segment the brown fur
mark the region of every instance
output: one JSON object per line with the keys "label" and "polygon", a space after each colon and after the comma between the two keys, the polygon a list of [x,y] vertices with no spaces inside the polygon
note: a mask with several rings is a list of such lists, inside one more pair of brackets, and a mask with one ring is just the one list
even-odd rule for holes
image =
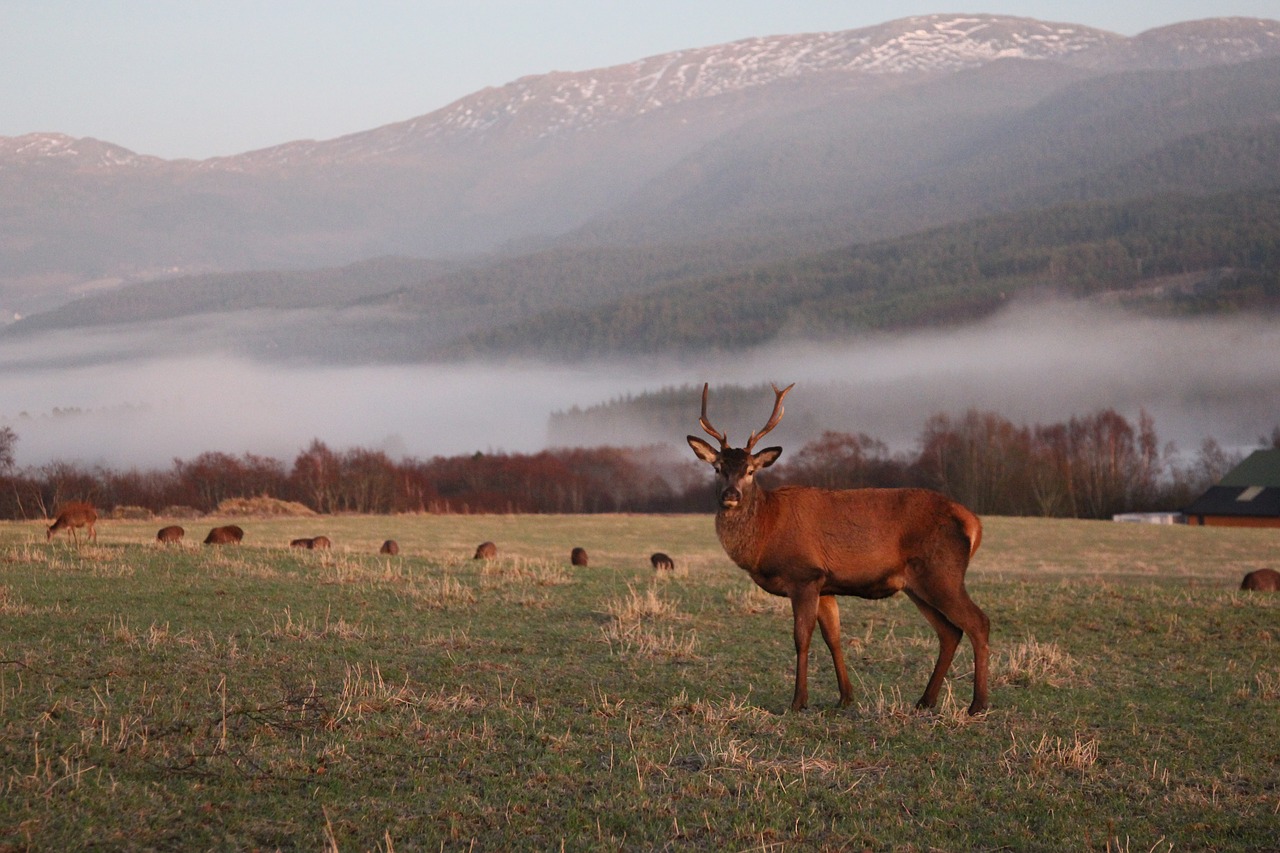
{"label": "brown fur", "polygon": [[765,488],[754,483],[756,472],[774,463],[783,451],[777,446],[752,454],[751,447],[780,420],[783,391],[777,392],[774,416],[761,434],[753,434],[745,449],[732,448],[705,420],[705,390],[703,428],[722,441],[720,451],[694,435],[687,438],[696,455],[716,467],[721,505],[716,517],[716,532],[728,556],[764,590],[792,601],[796,672],[792,710],[807,707],[808,652],[815,625],[820,628],[835,665],[842,706],[853,700],[840,640],[837,594],[877,600],[904,591],[939,635],[939,655],[918,707],[933,707],[962,636],[968,634],[975,654],[974,694],[968,713],[977,714],[988,708],[989,619],[968,596],[963,580],[969,561],[981,542],[981,522],[970,510],[937,492],[921,489],[830,490],[805,487]]}
{"label": "brown fur", "polygon": [[496,545],[492,542],[488,541],[478,545],[473,559],[492,559],[497,557],[497,550]]}
{"label": "brown fur", "polygon": [[1239,589],[1253,591],[1280,591],[1280,573],[1272,569],[1260,569],[1246,573]]}
{"label": "brown fur", "polygon": [[290,548],[311,549],[313,546],[313,539],[309,538],[299,538],[291,540],[290,544]]}
{"label": "brown fur", "polygon": [[394,540],[385,540],[380,549],[379,554],[398,555],[399,551],[398,543]]}
{"label": "brown fur", "polygon": [[59,511],[53,523],[47,530],[47,541],[52,539],[57,531],[65,529],[69,532],[74,541],[78,546],[78,536],[76,531],[80,528],[87,528],[87,539],[96,542],[96,534],[95,525],[98,518],[96,510],[92,505],[85,502],[69,502]]}
{"label": "brown fur", "polygon": [[185,534],[185,529],[175,524],[161,528],[158,532],[156,538],[158,542],[168,544],[180,542]]}
{"label": "brown fur", "polygon": [[214,544],[234,544],[242,541],[244,534],[243,530],[239,526],[233,525],[226,525],[211,529],[203,543],[207,545]]}
{"label": "brown fur", "polygon": [[588,555],[585,549],[580,547],[574,547],[571,552],[571,564],[575,566],[588,567]]}
{"label": "brown fur", "polygon": [[674,568],[674,564],[671,558],[663,552],[656,552],[651,555],[650,560],[651,564],[655,570],[659,570],[672,571]]}

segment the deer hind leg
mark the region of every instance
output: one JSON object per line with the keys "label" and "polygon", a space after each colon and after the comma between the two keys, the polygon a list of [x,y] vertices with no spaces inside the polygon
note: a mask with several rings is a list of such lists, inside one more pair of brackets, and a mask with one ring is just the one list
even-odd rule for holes
{"label": "deer hind leg", "polygon": [[906,594],[937,633],[940,645],[938,657],[924,692],[916,704],[917,709],[926,709],[934,707],[946,674],[949,669],[963,634],[962,630],[954,624],[938,609],[924,600],[914,591],[907,589]]}
{"label": "deer hind leg", "polygon": [[989,645],[989,618],[969,597],[964,588],[960,587],[948,591],[947,595],[926,601],[918,593],[907,590],[908,594],[938,633],[940,641],[940,651],[938,661],[918,707],[932,707],[962,635],[968,635],[974,654],[974,694],[968,713],[973,716],[988,709]]}
{"label": "deer hind leg", "polygon": [[968,637],[973,648],[974,658],[974,696],[968,711],[970,715],[976,715],[988,709],[989,646],[989,637],[990,625],[988,617],[969,597],[962,585],[947,611],[947,618],[961,628]]}
{"label": "deer hind leg", "polygon": [[839,608],[834,595],[821,595],[818,602],[817,619],[823,638],[831,653],[838,683],[840,695],[839,706],[845,707],[852,703],[852,689],[847,672],[840,637]]}

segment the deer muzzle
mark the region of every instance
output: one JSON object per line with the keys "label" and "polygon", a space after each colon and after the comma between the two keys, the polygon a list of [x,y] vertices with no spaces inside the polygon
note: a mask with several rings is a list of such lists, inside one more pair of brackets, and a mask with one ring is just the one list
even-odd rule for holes
{"label": "deer muzzle", "polygon": [[728,486],[720,493],[720,503],[721,507],[726,509],[735,507],[742,501],[742,495],[739,489],[733,486]]}

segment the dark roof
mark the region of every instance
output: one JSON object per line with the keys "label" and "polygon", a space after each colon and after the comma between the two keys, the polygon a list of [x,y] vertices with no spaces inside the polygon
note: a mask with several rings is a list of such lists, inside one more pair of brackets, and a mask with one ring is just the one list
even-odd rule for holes
{"label": "dark roof", "polygon": [[1280,487],[1280,449],[1256,450],[1223,477],[1218,485],[1237,487]]}
{"label": "dark roof", "polygon": [[1280,487],[1247,486],[1247,487],[1221,485],[1212,487],[1182,511],[1189,516],[1201,515],[1222,516],[1280,517]]}

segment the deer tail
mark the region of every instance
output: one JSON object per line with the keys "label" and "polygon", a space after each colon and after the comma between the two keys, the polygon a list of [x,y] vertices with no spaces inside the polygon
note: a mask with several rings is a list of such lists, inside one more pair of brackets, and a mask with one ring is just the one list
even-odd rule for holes
{"label": "deer tail", "polygon": [[953,515],[962,528],[964,533],[970,544],[969,556],[971,560],[982,542],[982,525],[980,519],[972,512],[962,505],[956,504]]}

